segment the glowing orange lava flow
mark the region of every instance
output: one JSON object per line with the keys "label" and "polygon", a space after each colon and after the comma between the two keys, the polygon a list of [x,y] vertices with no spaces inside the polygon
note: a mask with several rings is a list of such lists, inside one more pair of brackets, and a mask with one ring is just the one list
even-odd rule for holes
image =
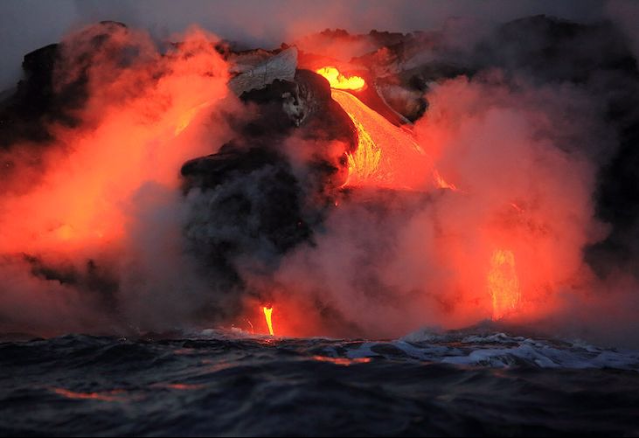
{"label": "glowing orange lava flow", "polygon": [[268,328],[271,336],[274,336],[274,332],[272,322],[272,314],[273,308],[271,307],[263,307],[263,310]]}
{"label": "glowing orange lava flow", "polygon": [[367,106],[356,97],[347,92],[339,90],[332,90],[332,97],[345,111],[349,115],[357,129],[358,137],[358,148],[353,154],[349,154],[349,178],[346,185],[355,186],[373,186],[385,188],[408,189],[418,189],[434,183],[432,162],[424,151],[408,132],[394,125],[378,113]]}
{"label": "glowing orange lava flow", "polygon": [[212,105],[213,102],[205,102],[190,109],[181,116],[178,120],[176,126],[174,130],[174,135],[177,136],[183,132],[191,123],[201,110]]}
{"label": "glowing orange lava flow", "polygon": [[337,68],[328,66],[319,69],[315,71],[329,81],[331,88],[335,89],[359,91],[365,87],[366,83],[364,79],[358,76],[346,77],[340,73]]}
{"label": "glowing orange lava flow", "polygon": [[519,282],[515,267],[515,257],[513,252],[509,250],[494,250],[491,260],[491,265],[488,277],[488,285],[493,304],[493,320],[499,320],[516,310],[520,303],[521,298],[521,294]]}
{"label": "glowing orange lava flow", "polygon": [[393,189],[414,190],[422,190],[432,186],[454,190],[455,186],[446,182],[434,168],[432,161],[408,131],[392,124],[384,117],[366,105],[351,93],[342,90],[359,90],[366,85],[364,80],[357,76],[346,78],[334,67],[325,67],[315,71],[329,80],[332,90],[332,97],[350,117],[356,127],[358,136],[358,149],[353,153],[348,155],[348,164],[349,176],[344,186],[370,186]]}

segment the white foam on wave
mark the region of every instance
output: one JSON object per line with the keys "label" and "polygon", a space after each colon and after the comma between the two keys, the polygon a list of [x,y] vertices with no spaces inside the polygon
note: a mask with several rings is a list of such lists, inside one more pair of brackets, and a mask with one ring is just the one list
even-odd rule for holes
{"label": "white foam on wave", "polygon": [[[444,363],[453,365],[503,368],[517,366],[532,366],[549,369],[611,369],[635,371],[639,372],[639,351],[622,349],[601,348],[581,340],[571,341],[512,335],[485,327],[476,327],[471,329],[447,332],[438,329],[426,328],[409,334],[397,340],[387,341],[330,339],[322,338],[275,338],[268,336],[251,334],[237,329],[213,329],[189,332],[186,337],[193,339],[222,340],[252,340],[265,341],[278,348],[291,348],[303,354],[306,347],[320,348],[327,357],[354,359],[373,358],[384,358],[394,360],[412,360],[424,362]],[[287,347],[287,343],[295,344]]]}
{"label": "white foam on wave", "polygon": [[[573,341],[542,339],[534,339],[521,336],[513,336],[499,332],[488,333],[448,332],[438,332],[431,329],[423,329],[394,342],[392,344],[414,358],[419,355],[416,351],[423,351],[422,360],[427,360],[458,365],[476,366],[507,367],[518,365],[531,365],[543,368],[604,369],[604,368],[639,371],[639,351],[600,348],[582,341]],[[446,347],[444,352],[433,347]]]}

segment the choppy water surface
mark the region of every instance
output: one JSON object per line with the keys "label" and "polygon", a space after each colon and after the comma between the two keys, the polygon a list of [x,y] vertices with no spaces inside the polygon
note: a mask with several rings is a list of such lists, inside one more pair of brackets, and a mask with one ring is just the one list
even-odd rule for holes
{"label": "choppy water surface", "polygon": [[0,346],[0,435],[270,435],[526,435],[639,435],[639,352],[603,349],[585,344],[527,338],[486,331],[468,331],[443,334],[417,333],[395,341],[251,338],[228,332],[209,331],[170,339],[124,339],[73,335],[47,340],[5,340]]}

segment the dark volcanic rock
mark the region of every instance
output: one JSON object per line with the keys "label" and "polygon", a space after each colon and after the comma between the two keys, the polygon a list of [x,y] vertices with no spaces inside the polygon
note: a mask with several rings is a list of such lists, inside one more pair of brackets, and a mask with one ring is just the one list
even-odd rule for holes
{"label": "dark volcanic rock", "polygon": [[70,92],[63,95],[54,92],[53,75],[59,52],[59,45],[52,44],[25,55],[23,64],[24,78],[20,81],[14,94],[5,101],[0,110],[0,147],[7,147],[17,141],[44,142],[52,139],[45,124],[49,121],[60,121],[72,123],[73,119],[67,112],[77,100],[73,99]]}
{"label": "dark volcanic rock", "polygon": [[[185,196],[190,209],[184,231],[191,249],[205,263],[213,281],[225,282],[224,287],[232,289],[241,281],[237,268],[237,262],[260,265],[266,271],[276,266],[281,256],[299,244],[312,241],[313,231],[322,221],[336,189],[343,181],[347,163],[345,152],[354,150],[357,142],[355,129],[349,117],[331,97],[330,89],[325,79],[311,71],[297,70],[294,81],[276,80],[268,86],[246,92],[240,96],[252,117],[248,120],[232,120],[231,124],[236,134],[236,139],[222,147],[217,154],[188,161],[182,168]],[[289,147],[305,148],[303,163],[292,163]],[[342,153],[336,153],[332,144],[340,144]]]}
{"label": "dark volcanic rock", "polygon": [[[235,93],[239,95],[254,89],[261,89],[271,84],[276,80],[287,81],[293,81],[296,73],[298,52],[296,48],[291,47],[266,58],[261,62],[251,68],[245,65],[233,64],[232,69],[240,73],[230,80],[228,86]],[[253,62],[253,59],[245,59],[236,57],[234,62]],[[259,60],[265,53],[260,53],[261,56],[256,59]]]}
{"label": "dark volcanic rock", "polygon": [[298,128],[302,137],[310,139],[329,140],[338,140],[347,144],[350,151],[356,147],[355,129],[349,117],[337,103],[332,100],[330,87],[324,78],[308,70],[297,70],[294,82],[277,80],[272,84],[264,88],[243,93],[240,98],[245,102],[256,104],[256,117],[244,126],[237,126],[236,130],[251,138],[284,137],[290,135],[293,130]]}
{"label": "dark volcanic rock", "polygon": [[189,209],[184,231],[188,249],[204,266],[202,273],[210,282],[213,289],[228,296],[229,300],[240,299],[241,294],[234,294],[236,290],[246,291],[239,269],[247,266],[260,272],[268,272],[275,268],[282,255],[296,246],[311,239],[313,227],[321,220],[321,209],[313,209],[306,205],[308,195],[295,176],[286,158],[272,149],[262,147],[246,148],[227,145],[222,153],[188,162],[181,171],[191,187],[186,196],[186,202]]}
{"label": "dark volcanic rock", "polygon": [[475,72],[467,67],[449,63],[435,62],[430,62],[420,66],[404,70],[397,74],[384,77],[377,80],[376,87],[387,105],[413,123],[423,116],[428,107],[428,103],[425,96],[431,83],[441,82],[462,75],[471,76]]}
{"label": "dark volcanic rock", "polygon": [[184,164],[181,171],[186,183],[185,189],[188,193],[191,188],[212,189],[226,182],[232,177],[246,175],[264,166],[275,166],[284,161],[283,157],[264,147],[257,147],[244,150],[232,144],[227,144],[221,148],[220,152],[206,157],[194,159]]}
{"label": "dark volcanic rock", "polygon": [[636,68],[636,64],[623,36],[610,22],[590,25],[575,23],[542,15],[516,20],[503,25],[489,38],[478,46],[475,52],[476,64],[483,67],[501,67],[508,71],[527,72],[535,81],[552,82],[587,82],[603,70],[627,70]]}
{"label": "dark volcanic rock", "polygon": [[[124,24],[113,22],[102,22],[89,29],[96,31],[86,52],[74,53],[72,58],[63,56],[64,44],[51,44],[25,55],[23,63],[23,77],[18,84],[16,92],[4,102],[0,103],[0,148],[9,146],[19,140],[33,143],[44,143],[52,140],[48,125],[58,123],[72,127],[78,124],[77,111],[83,107],[88,97],[87,90],[87,70],[90,66],[92,53],[109,44],[112,33],[127,28]],[[76,76],[62,81],[56,75],[70,67],[79,68]]]}
{"label": "dark volcanic rock", "polygon": [[108,312],[115,313],[117,306],[117,294],[119,290],[119,285],[116,277],[113,273],[101,266],[93,260],[87,260],[84,266],[80,267],[61,261],[54,262],[46,261],[37,256],[24,255],[22,259],[30,265],[32,275],[43,280],[57,283],[68,286],[77,288],[82,290],[91,296],[95,303],[99,304],[100,308],[104,313]]}
{"label": "dark volcanic rock", "polygon": [[[310,236],[310,231],[304,220],[302,191],[284,157],[262,148],[254,148],[247,150],[234,150],[188,163],[182,171],[188,176],[190,171],[200,175],[199,183],[207,184],[207,189],[194,191],[188,195],[193,207],[192,221],[187,225],[187,235],[197,241],[198,251],[207,254],[239,255],[248,250],[263,249],[266,256],[284,252]],[[204,180],[202,174],[208,174],[211,178]]]}

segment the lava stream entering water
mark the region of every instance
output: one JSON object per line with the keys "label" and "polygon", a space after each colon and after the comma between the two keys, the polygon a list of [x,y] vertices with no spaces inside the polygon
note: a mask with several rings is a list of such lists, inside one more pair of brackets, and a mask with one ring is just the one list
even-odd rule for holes
{"label": "lava stream entering water", "polygon": [[515,266],[515,256],[511,250],[494,250],[491,260],[491,265],[488,277],[488,284],[493,304],[493,320],[499,320],[516,310],[520,304],[521,296],[520,285]]}
{"label": "lava stream entering water", "polygon": [[265,307],[267,306],[263,307],[263,310],[265,317],[266,322],[269,330],[269,334],[274,337],[274,332],[272,322],[272,316],[273,308],[271,307]]}

